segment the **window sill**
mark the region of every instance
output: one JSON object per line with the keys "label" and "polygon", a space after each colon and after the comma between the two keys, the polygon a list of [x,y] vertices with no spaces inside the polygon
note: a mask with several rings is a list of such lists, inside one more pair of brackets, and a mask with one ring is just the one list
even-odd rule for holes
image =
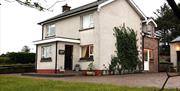
{"label": "window sill", "polygon": [[80,58],[79,62],[90,62],[94,61],[94,59],[89,57],[90,58]]}
{"label": "window sill", "polygon": [[41,58],[41,61],[39,62],[52,62],[52,58]]}
{"label": "window sill", "polygon": [[47,36],[44,38],[53,38],[57,36],[55,35],[51,35],[53,36]]}
{"label": "window sill", "polygon": [[80,32],[83,31],[94,29],[96,27],[90,27],[92,28],[88,28],[79,30]]}

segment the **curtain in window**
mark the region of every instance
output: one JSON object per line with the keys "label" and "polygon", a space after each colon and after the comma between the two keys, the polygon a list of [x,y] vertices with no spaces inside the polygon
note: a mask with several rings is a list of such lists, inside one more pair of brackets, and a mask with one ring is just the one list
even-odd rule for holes
{"label": "curtain in window", "polygon": [[50,58],[51,56],[51,46],[47,46],[49,47],[42,47],[42,57],[45,58]]}
{"label": "curtain in window", "polygon": [[84,59],[86,56],[87,50],[88,50],[87,46],[82,46],[82,50],[81,48],[82,51],[82,55],[81,55]]}

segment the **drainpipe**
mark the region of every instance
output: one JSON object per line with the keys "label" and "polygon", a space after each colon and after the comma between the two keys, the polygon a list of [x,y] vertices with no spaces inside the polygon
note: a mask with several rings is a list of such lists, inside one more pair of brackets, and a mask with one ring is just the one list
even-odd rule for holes
{"label": "drainpipe", "polygon": [[142,56],[143,68],[143,72],[144,70],[144,41],[145,35],[142,31]]}
{"label": "drainpipe", "polygon": [[56,49],[55,47],[56,51],[55,64],[55,73],[57,73],[57,55],[58,51],[57,53],[58,49],[57,51],[58,42],[56,40]]}
{"label": "drainpipe", "polygon": [[158,38],[158,73],[159,71],[160,66],[159,68],[160,59],[159,57],[160,53],[159,46],[160,40]]}
{"label": "drainpipe", "polygon": [[38,57],[38,45],[36,45],[36,51],[35,64],[35,70],[37,73],[37,63],[38,59],[37,61]]}

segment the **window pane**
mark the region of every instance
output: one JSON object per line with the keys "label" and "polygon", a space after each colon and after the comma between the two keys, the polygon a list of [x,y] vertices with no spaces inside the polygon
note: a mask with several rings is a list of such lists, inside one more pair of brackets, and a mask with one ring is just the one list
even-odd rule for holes
{"label": "window pane", "polygon": [[151,50],[149,50],[149,58],[152,59],[153,59],[153,51]]}
{"label": "window pane", "polygon": [[82,46],[81,49],[81,57],[84,58],[88,58],[93,57],[93,53],[94,49],[93,50],[93,45],[88,45],[86,46]]}
{"label": "window pane", "polygon": [[55,25],[49,25],[48,28],[48,34],[47,32],[48,36],[54,36],[55,34]]}
{"label": "window pane", "polygon": [[90,54],[93,54],[93,45],[91,45],[90,48]]}
{"label": "window pane", "polygon": [[84,23],[82,23],[83,29],[90,28],[94,26],[93,15],[91,14],[89,15],[83,16],[82,22]]}
{"label": "window pane", "polygon": [[148,61],[148,52],[146,48],[144,51],[144,60],[147,61]]}
{"label": "window pane", "polygon": [[88,58],[89,56],[89,49],[90,48],[86,47],[86,51],[85,58]]}
{"label": "window pane", "polygon": [[85,57],[86,52],[86,48],[87,47],[83,46],[81,48],[81,57]]}
{"label": "window pane", "polygon": [[42,47],[42,58],[50,58],[51,56],[51,46],[45,46],[47,47]]}
{"label": "window pane", "polygon": [[83,16],[83,29],[88,28],[89,28],[90,21],[90,17],[88,16]]}
{"label": "window pane", "polygon": [[82,52],[81,56],[84,58],[88,58],[89,56],[89,50],[88,46],[82,46],[81,48]]}

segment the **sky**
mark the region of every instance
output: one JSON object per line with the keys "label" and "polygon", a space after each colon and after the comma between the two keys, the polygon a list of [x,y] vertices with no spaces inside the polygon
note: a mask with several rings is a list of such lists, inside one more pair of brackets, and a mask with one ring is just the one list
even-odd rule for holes
{"label": "sky", "polygon": [[[37,23],[42,21],[59,14],[62,12],[61,6],[66,4],[66,3],[72,7],[73,8],[92,2],[97,0],[67,0],[64,2],[59,3],[54,6],[53,8],[53,12],[47,11],[43,12],[35,9],[23,6],[15,2],[11,3],[8,2],[4,0],[0,0],[0,1],[2,5],[0,5],[0,54],[8,52],[16,52],[21,51],[22,47],[25,45],[29,46],[31,48],[31,52],[35,52],[35,46],[32,41],[41,40],[42,35],[41,32],[41,26],[37,25]],[[134,0],[134,1],[145,14],[146,16],[150,17],[152,16],[153,17],[156,16],[152,13],[158,9],[166,1],[164,0]],[[56,0],[46,0],[48,4],[46,5],[47,7],[52,5]],[[178,2],[180,2],[180,0],[175,0]]]}

